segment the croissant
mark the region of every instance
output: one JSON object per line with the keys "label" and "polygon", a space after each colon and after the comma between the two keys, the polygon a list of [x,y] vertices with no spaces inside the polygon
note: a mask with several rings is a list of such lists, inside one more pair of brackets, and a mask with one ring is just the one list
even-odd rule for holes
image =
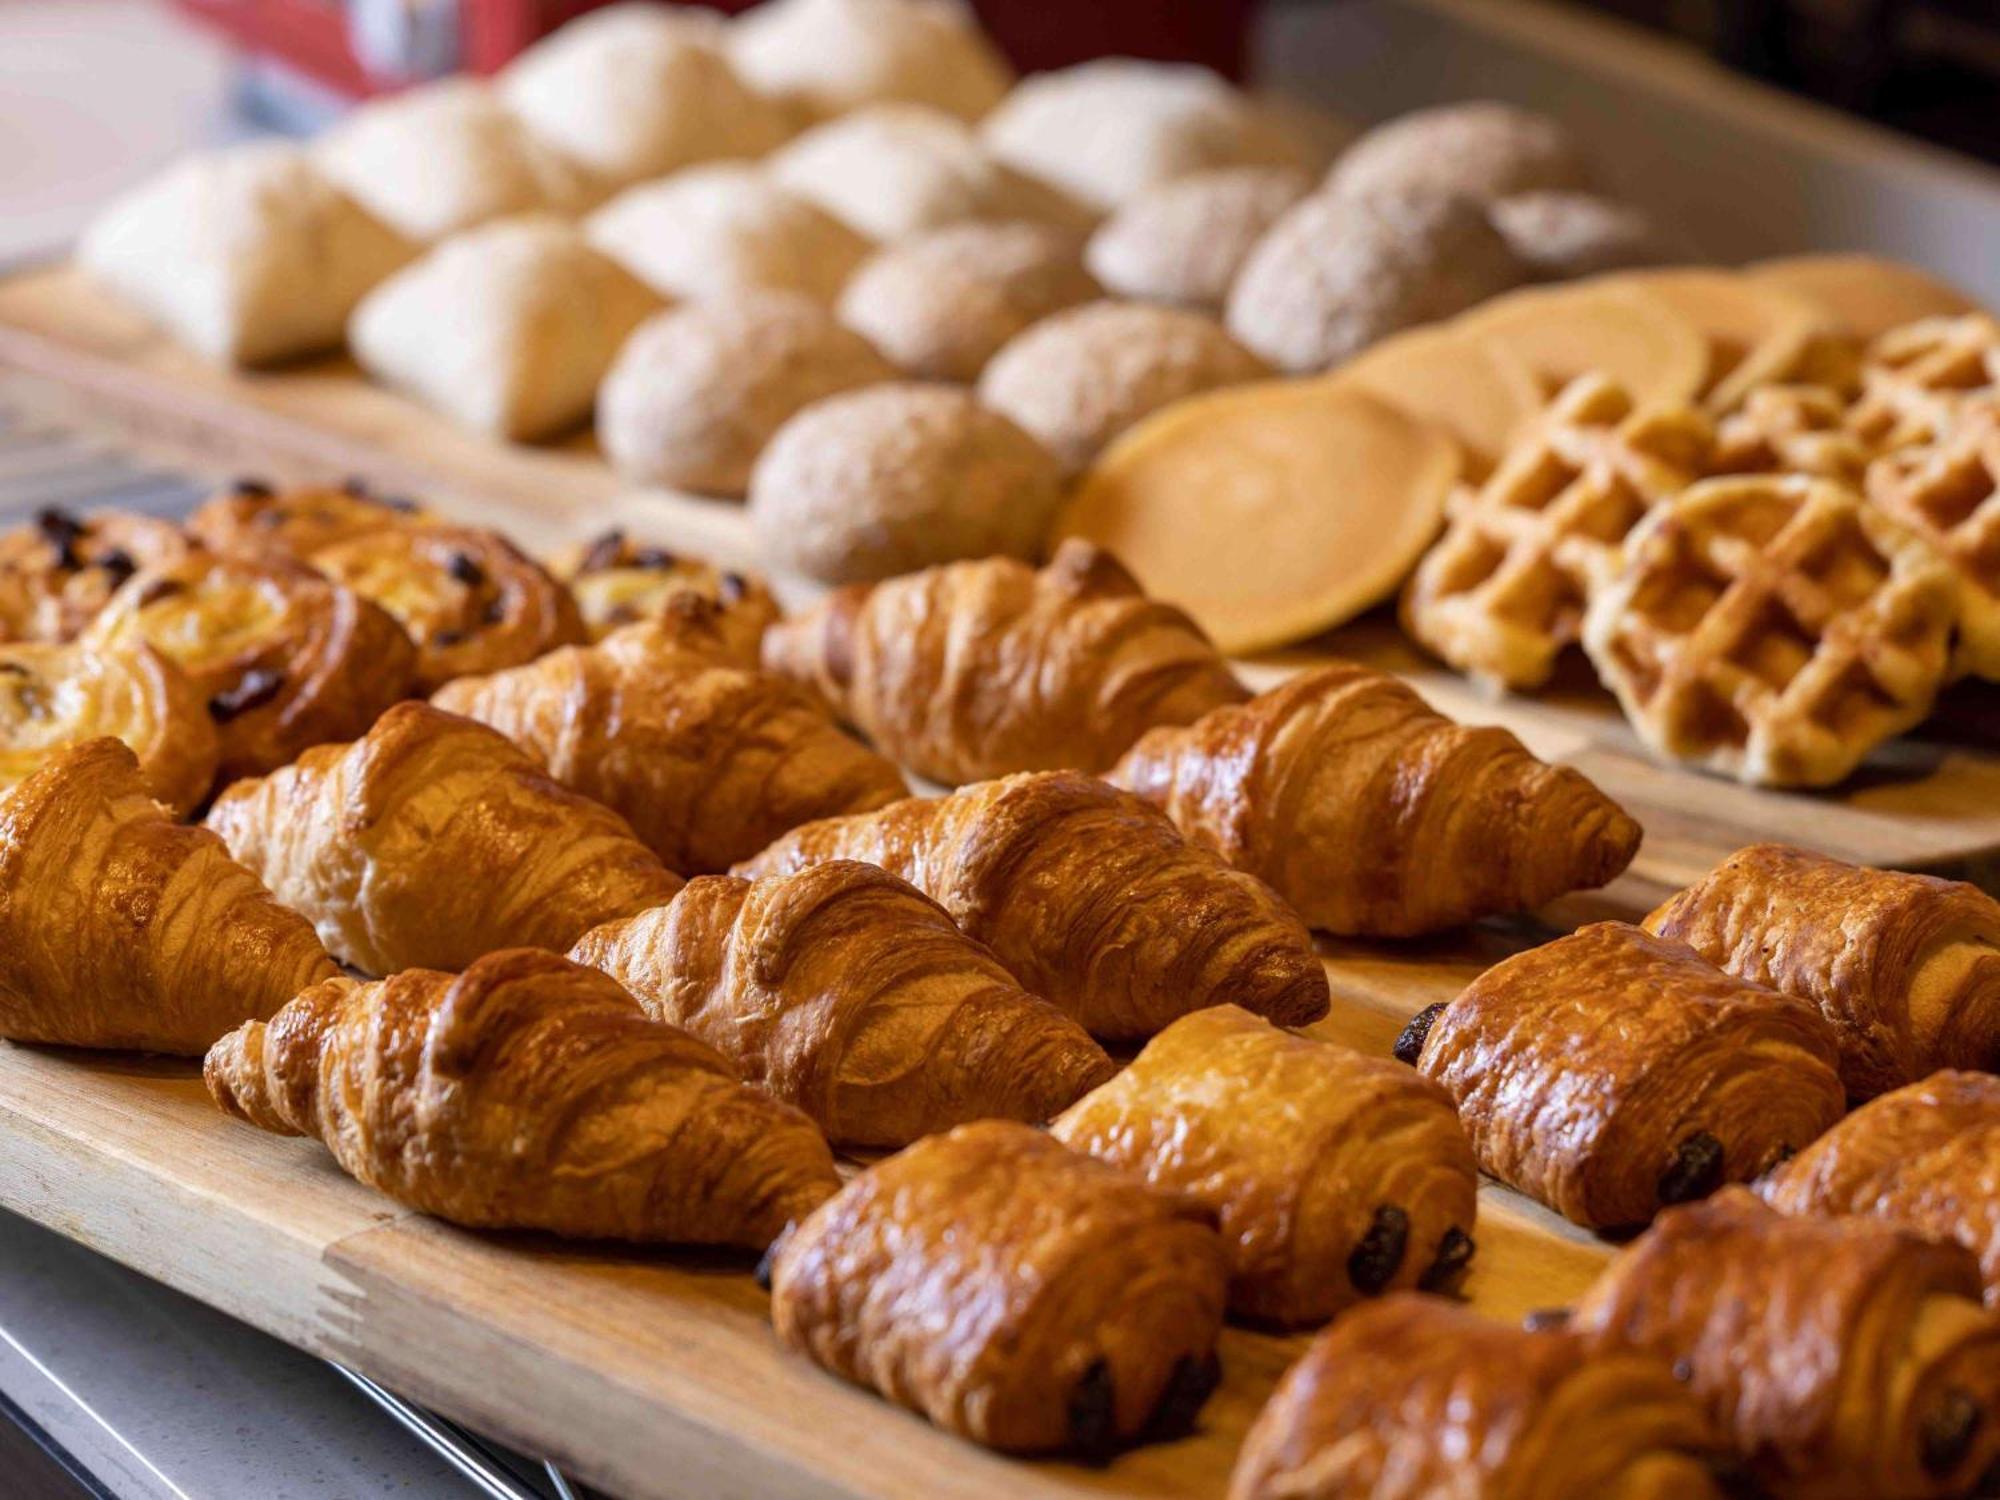
{"label": "croissant", "polygon": [[1397,1044],[1397,1055],[1449,1090],[1483,1169],[1586,1227],[1621,1229],[1646,1224],[1662,1206],[1704,1196],[1727,1182],[1748,1180],[1838,1121],[1844,1105],[1831,1030],[1809,1005],[1717,971],[1684,946],[1622,923],[1604,921],[1489,968],[1455,999],[1421,1012]]}
{"label": "croissant", "polygon": [[977,1443],[1008,1452],[1075,1452],[1099,1456],[1140,1436],[1171,1436],[1187,1428],[1220,1377],[1215,1350],[1225,1299],[1226,1255],[1205,1211],[1191,1201],[1157,1194],[1121,1172],[1068,1150],[1026,1124],[986,1120],[934,1135],[858,1174],[831,1200],[778,1240],[767,1259],[775,1329],[780,1343]]}
{"label": "croissant", "polygon": [[1957,1240],[1979,1258],[1989,1305],[2000,1305],[2000,1078],[1980,1073],[1944,1071],[1879,1097],[1860,1108],[1755,1184],[1761,1198],[1779,1211],[1795,1215],[1860,1215],[1881,1219],[1930,1238]]}
{"label": "croissant", "polygon": [[134,752],[148,793],[182,817],[207,796],[217,766],[218,740],[203,696],[174,664],[147,645],[100,650],[81,644],[23,644],[0,647],[0,791],[13,786],[68,746],[107,734],[121,740]]}
{"label": "croissant", "polygon": [[923,776],[949,785],[1046,768],[1103,771],[1149,727],[1190,723],[1215,707],[1243,700],[1247,693],[1198,626],[1177,608],[1147,599],[1132,576],[1108,553],[1081,539],[1069,539],[1041,571],[1007,557],[952,563],[881,582],[844,587],[814,609],[773,625],[763,642],[766,666],[814,688],[877,747]]}
{"label": "croissant", "polygon": [[1325,1015],[1330,1004],[1326,975],[1303,925],[1269,888],[1181,838],[1160,811],[1093,778],[1072,772],[1026,773],[967,787],[942,798],[910,798],[880,811],[806,824],[736,869],[749,877],[787,873],[832,859],[858,859],[895,872],[940,903],[968,935],[988,946],[1025,988],[1059,1006],[1101,1039],[1144,1038],[1185,1014],[1227,1001],[1285,1025],[1304,1025]]}
{"label": "croissant", "polygon": [[826,1142],[804,1115],[738,1082],[719,1055],[684,1033],[653,1021],[611,979],[544,952],[516,948],[483,956],[458,975],[413,968],[376,983],[336,977],[306,989],[267,1022],[251,1021],[215,1043],[203,1068],[210,1093],[222,1110],[273,1132],[317,1137],[353,1177],[421,1211],[470,1227],[540,1229],[572,1237],[739,1246],[758,1250],[833,1194],[840,1182]]}
{"label": "croissant", "polygon": [[1052,1133],[1065,1144],[1137,1174],[1157,1189],[1185,1193],[1215,1210],[1230,1257],[1230,1311],[1245,1318],[1292,1325],[1324,1321],[1356,1300],[1396,1287],[1452,1287],[1470,1262],[1479,1172],[1470,1146],[1444,1090],[1395,1063],[1287,1033],[1231,1004],[1184,1016],[1162,1031],[1119,1076],[1086,1096],[1057,1120]]}
{"label": "croissant", "polygon": [[125,583],[92,622],[82,639],[101,650],[148,643],[179,665],[208,703],[220,740],[219,781],[254,775],[288,763],[307,747],[359,733],[410,688],[415,649],[397,622],[379,608],[301,564],[278,557],[224,557],[197,550],[176,563],[143,572]]}
{"label": "croissant", "polygon": [[134,753],[114,739],[98,738],[60,750],[0,798],[0,1035],[21,1041],[199,1055],[219,1036],[247,1018],[269,1016],[298,990],[338,972],[304,919],[280,905],[209,831],[175,824],[152,799]]}
{"label": "croissant", "polygon": [[416,502],[402,497],[378,495],[362,481],[350,478],[338,487],[312,485],[282,489],[254,478],[241,478],[197,508],[188,520],[188,531],[205,546],[217,552],[259,554],[274,551],[303,562],[321,549],[381,530],[431,525],[436,519]]}
{"label": "croissant", "polygon": [[622,626],[659,616],[673,599],[692,594],[717,605],[716,623],[726,655],[736,664],[752,668],[759,664],[762,638],[768,626],[780,617],[779,607],[767,584],[753,575],[725,570],[662,548],[636,545],[616,528],[558,554],[550,563],[551,571],[570,586],[592,639],[599,639]]}
{"label": "croissant", "polygon": [[1220,708],[1187,728],[1159,728],[1142,738],[1109,779],[1162,806],[1187,836],[1270,883],[1312,926],[1347,935],[1406,936],[1449,928],[1486,915],[1531,909],[1569,891],[1605,885],[1629,865],[1641,838],[1639,825],[1577,770],[1539,762],[1504,728],[1462,726],[1430,709],[1406,683],[1357,665],[1340,662],[1296,676],[1243,704]]}
{"label": "croissant", "polygon": [[1646,918],[1647,929],[1688,944],[1710,961],[1749,981],[1786,992],[1817,1005],[1840,1041],[1842,1077],[1851,1098],[1866,1099],[1942,1068],[2000,1068],[2000,902],[1970,884],[1855,866],[1787,845],[1761,844],[1743,849]]}
{"label": "croissant", "polygon": [[1865,1219],[1784,1219],[1740,1188],[1668,1213],[1619,1257],[1579,1303],[1569,1325],[1596,1347],[1629,1348],[1674,1361],[1760,1479],[1776,1494],[1824,1500],[1914,1500],[1969,1494],[2000,1454],[2000,1319],[1980,1306],[1978,1264],[1961,1245],[1927,1240]]}
{"label": "croissant", "polygon": [[1713,1424],[1660,1360],[1619,1351],[1592,1352],[1581,1338],[1562,1332],[1527,1332],[1491,1321],[1442,1299],[1403,1291],[1348,1314],[1322,1333],[1284,1376],[1246,1436],[1230,1483],[1229,1500],[1584,1500],[1723,1500],[1716,1472],[1734,1467]]}
{"label": "croissant", "polygon": [[276,773],[230,787],[211,807],[206,821],[285,903],[312,919],[328,949],[362,971],[380,975],[418,966],[456,970],[501,947],[536,947],[562,952],[592,926],[666,902],[682,885],[611,811],[555,783],[528,755],[491,729],[420,703],[404,702],[389,710],[355,743],[319,745]]}
{"label": "croissant", "polygon": [[31,524],[0,534],[0,570],[7,582],[0,590],[0,638],[34,641],[70,641],[78,635],[124,582],[141,569],[167,566],[185,557],[192,547],[188,536],[172,523],[144,515],[108,509],[83,518],[53,506],[37,512]]}
{"label": "croissant", "polygon": [[558,780],[620,812],[669,867],[689,874],[722,872],[795,827],[820,818],[880,808],[909,795],[899,769],[843,732],[804,693],[772,675],[734,665],[712,622],[714,607],[683,598],[668,616],[617,630],[595,646],[558,650],[524,667],[450,684],[433,697],[436,705],[491,725],[541,760]]}

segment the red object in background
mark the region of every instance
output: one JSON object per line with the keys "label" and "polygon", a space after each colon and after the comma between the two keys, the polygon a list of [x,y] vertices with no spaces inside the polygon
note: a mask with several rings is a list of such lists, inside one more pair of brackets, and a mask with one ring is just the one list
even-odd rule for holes
{"label": "red object in background", "polygon": [[[1250,23],[1259,0],[1202,0],[1166,6],[1155,0],[1092,0],[1086,4],[1051,5],[1047,0],[977,0],[975,11],[999,44],[1022,72],[1062,66],[1113,53],[1160,60],[1201,62],[1229,76],[1240,77],[1245,63]],[[285,64],[341,93],[357,97],[395,86],[401,81],[371,78],[353,54],[343,0],[177,0],[182,8],[231,34],[246,50]],[[462,66],[475,73],[492,73],[539,37],[608,0],[458,0]],[[710,7],[730,12],[746,9],[751,0],[714,0]]]}

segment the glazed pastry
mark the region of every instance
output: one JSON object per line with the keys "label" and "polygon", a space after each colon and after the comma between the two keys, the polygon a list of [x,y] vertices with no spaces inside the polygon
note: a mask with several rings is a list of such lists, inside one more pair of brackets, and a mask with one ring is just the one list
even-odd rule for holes
{"label": "glazed pastry", "polygon": [[1772,1494],[1826,1500],[1913,1500],[1970,1494],[2000,1453],[2000,1320],[1980,1306],[1978,1264],[1966,1249],[1860,1219],[1786,1219],[1738,1188],[1709,1201],[1671,1211],[1614,1262],[1579,1304],[1569,1325],[1599,1347],[1631,1348],[1673,1361]]}
{"label": "glazed pastry", "polygon": [[197,508],[188,521],[188,530],[200,543],[217,552],[260,555],[273,551],[303,562],[322,549],[385,529],[429,525],[436,518],[412,499],[375,494],[362,480],[349,479],[339,486],[302,486],[283,488],[252,478],[241,478]]}
{"label": "glazed pastry", "polygon": [[1242,1317],[1290,1326],[1325,1321],[1359,1298],[1398,1288],[1454,1286],[1472,1258],[1478,1169],[1448,1094],[1392,1062],[1281,1030],[1235,1006],[1224,1004],[1179,1019],[1154,1038],[1127,1069],[1066,1111],[1053,1126],[1058,1141],[1141,1176],[1155,1189],[1187,1194],[1215,1211],[1230,1255],[1230,1312]]}
{"label": "glazed pastry", "polygon": [[366,973],[387,974],[408,967],[462,968],[484,953],[507,947],[540,947],[560,952],[597,924],[670,900],[681,885],[616,814],[557,784],[524,752],[491,729],[424,704],[406,701],[381,716],[363,738],[350,744],[320,744],[272,775],[236,784],[218,798],[205,820],[287,905],[310,917],[333,953]]}
{"label": "glazed pastry", "polygon": [[1245,1439],[1232,1476],[1229,1500],[1637,1500],[1723,1500],[1713,1471],[1724,1455],[1715,1428],[1662,1361],[1624,1353],[1591,1354],[1581,1339],[1562,1332],[1524,1332],[1439,1299],[1402,1292],[1353,1312],[1322,1333],[1280,1382]]}
{"label": "glazed pastry", "polygon": [[1882,1096],[1860,1108],[1755,1185],[1760,1196],[1774,1208],[1791,1215],[1856,1215],[1882,1219],[1928,1238],[1957,1240],[1979,1257],[1989,1305],[2000,1304],[2000,1128],[2000,1080],[1988,1074],[1946,1070]]}
{"label": "glazed pastry", "polygon": [[93,621],[83,640],[100,650],[149,644],[176,663],[206,700],[220,739],[219,781],[259,774],[289,762],[307,747],[359,733],[410,689],[416,649],[396,621],[383,610],[305,566],[279,557],[224,557],[196,551],[177,563],[141,573],[125,584]]}
{"label": "glazed pastry", "polygon": [[936,904],[887,871],[851,861],[833,861],[786,876],[751,882],[724,876],[698,878],[665,906],[592,930],[568,955],[617,979],[655,1018],[684,1028],[719,1051],[748,1080],[803,1110],[838,1144],[896,1148],[959,1123],[986,1117],[1043,1122],[1113,1074],[1110,1059],[1071,1018],[1021,989],[986,949],[966,938]]}
{"label": "glazed pastry", "polygon": [[1111,774],[1111,780],[1160,805],[1189,838],[1271,884],[1313,926],[1344,934],[1400,936],[1436,931],[1491,914],[1532,909],[1566,892],[1605,885],[1629,864],[1640,842],[1641,828],[1579,771],[1538,761],[1504,728],[1463,726],[1431,710],[1411,687],[1392,677],[1344,661],[1300,674],[1241,705],[1219,708],[1188,728],[1160,728],[1142,738]]}
{"label": "glazed pastry", "polygon": [[314,567],[392,614],[417,645],[415,691],[426,694],[461,675],[494,671],[528,662],[555,648],[587,639],[584,624],[569,590],[495,531],[435,525],[380,529],[315,551],[310,560]]}
{"label": "glazed pastry", "polygon": [[762,579],[740,572],[720,569],[699,559],[634,542],[616,528],[550,558],[550,570],[569,585],[592,639],[601,639],[615,629],[663,614],[670,600],[689,593],[718,605],[714,618],[730,658],[743,666],[758,665],[764,630],[781,616],[776,600]]}
{"label": "glazed pastry", "polygon": [[1844,1105],[1831,1030],[1807,1004],[1717,971],[1686,946],[1621,923],[1603,921],[1489,968],[1454,1000],[1421,1013],[1397,1045],[1397,1054],[1451,1092],[1483,1169],[1586,1227],[1619,1229],[1646,1224],[1663,1206],[1708,1195],[1726,1182],[1747,1180],[1811,1141],[1839,1119]]}
{"label": "glazed pastry", "polygon": [[1198,627],[1181,610],[1149,599],[1116,559],[1087,541],[1071,538],[1040,571],[1006,557],[950,564],[879,583],[849,585],[815,608],[771,627],[764,644],[766,666],[813,688],[877,746],[921,775],[948,785],[1043,768],[1102,771],[1147,728],[1190,723],[1217,706],[1241,701],[1247,693]]}
{"label": "glazed pastry", "polygon": [[52,507],[37,512],[31,524],[0,534],[0,567],[15,584],[0,622],[0,639],[70,641],[82,632],[119,587],[140,569],[167,566],[181,561],[192,550],[188,536],[173,524],[140,514],[109,510],[83,517]]}
{"label": "glazed pastry", "polygon": [[876,812],[807,824],[736,869],[751,877],[787,873],[833,859],[858,859],[890,869],[939,902],[971,937],[986,944],[1026,988],[1060,1006],[1101,1039],[1150,1037],[1179,1016],[1227,1001],[1285,1025],[1304,1025],[1327,1014],[1328,982],[1304,926],[1265,885],[1182,839],[1160,812],[1100,781],[1074,772],[1027,773],[966,787],[947,797],[909,799]]}
{"label": "glazed pastry", "polygon": [[223,1110],[269,1131],[319,1138],[350,1175],[400,1201],[454,1223],[481,1228],[531,1228],[581,1238],[726,1245],[758,1249],[830,1196],[840,1184],[827,1144],[802,1114],[739,1083],[715,1052],[675,1028],[653,1022],[615,982],[551,954],[521,948],[486,955],[458,975],[414,968],[377,983],[334,977],[302,992],[267,1023],[254,1020],[216,1043],[203,1069],[210,1093]]}
{"label": "glazed pastry", "polygon": [[689,874],[723,872],[791,829],[816,819],[878,809],[909,794],[895,765],[845,734],[803,692],[767,674],[732,664],[719,631],[705,625],[712,608],[684,597],[667,617],[617,630],[593,647],[558,650],[524,667],[452,683],[435,696],[437,706],[493,726],[541,761],[560,782],[618,812],[671,869]]}
{"label": "glazed pastry", "polygon": [[857,1175],[835,1197],[776,1243],[769,1261],[773,1321],[779,1341],[841,1376],[921,1413],[949,1432],[1002,1451],[1104,1453],[1143,1435],[1175,1436],[1188,1427],[1220,1376],[1215,1351],[1226,1289],[1225,1252],[1205,1210],[1189,1200],[1156,1194],[1125,1174],[1068,1150],[1026,1124],[986,1120],[931,1137]]}
{"label": "glazed pastry", "polygon": [[1646,918],[1648,930],[1690,945],[1707,960],[1752,983],[1782,991],[1817,1005],[1840,1042],[1842,1079],[1851,1098],[1864,1099],[1924,1077],[1938,1068],[2000,1068],[2000,903],[1969,883],[1855,866],[1788,845],[1762,844],[1744,848]]}
{"label": "glazed pastry", "polygon": [[82,644],[25,644],[0,647],[0,791],[10,788],[74,744],[108,735],[123,741],[137,758],[146,790],[177,816],[184,816],[206,797],[214,778],[219,746],[206,701],[174,663],[147,646],[98,650]]}
{"label": "glazed pastry", "polygon": [[280,905],[208,830],[177,825],[154,800],[130,749],[102,737],[61,750],[0,799],[0,1034],[18,1041],[199,1055],[222,1034],[247,1019],[269,1016],[300,989],[338,972],[304,919]]}

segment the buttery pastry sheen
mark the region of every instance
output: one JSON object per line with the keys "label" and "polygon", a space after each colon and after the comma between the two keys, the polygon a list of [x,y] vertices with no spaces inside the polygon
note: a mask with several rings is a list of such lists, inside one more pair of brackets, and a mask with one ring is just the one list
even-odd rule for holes
{"label": "buttery pastry sheen", "polygon": [[730,657],[743,666],[757,666],[764,630],[781,615],[778,605],[764,581],[752,575],[718,568],[701,560],[633,542],[622,530],[612,529],[587,542],[564,550],[549,561],[552,573],[569,585],[592,639],[601,639],[615,629],[666,613],[674,598],[690,594],[716,604],[716,622]]}
{"label": "buttery pastry sheen", "polygon": [[1225,1295],[1225,1253],[1206,1211],[1189,1200],[1154,1193],[1129,1176],[1064,1148],[1028,1125],[988,1120],[932,1136],[864,1171],[775,1245],[769,1262],[773,1320],[780,1343],[975,1442],[1003,1451],[1104,1453],[1143,1435],[1177,1435],[1189,1425],[1220,1376],[1214,1352]]}
{"label": "buttery pastry sheen", "polygon": [[1164,1029],[1122,1073],[1075,1104],[1057,1120],[1052,1133],[1064,1144],[1135,1173],[1156,1189],[1185,1193],[1215,1210],[1231,1261],[1230,1312],[1283,1325],[1323,1321],[1361,1297],[1399,1288],[1454,1286],[1471,1259],[1479,1168],[1447,1093],[1394,1062],[1286,1032],[1227,1003],[1186,1016]]}
{"label": "buttery pastry sheen", "polygon": [[216,552],[258,555],[274,551],[298,561],[306,561],[321,549],[384,529],[433,524],[435,516],[411,499],[376,494],[359,480],[351,479],[336,487],[313,485],[279,488],[258,479],[243,478],[205,501],[188,517],[188,531],[203,545]]}
{"label": "buttery pastry sheen", "polygon": [[79,635],[119,587],[138,570],[177,563],[191,550],[189,536],[171,523],[140,514],[105,509],[82,518],[52,506],[37,512],[31,524],[0,534],[0,571],[9,586],[0,591],[0,640],[67,641]]}
{"label": "buttery pastry sheen", "polygon": [[740,1246],[755,1250],[831,1195],[839,1182],[828,1146],[800,1113],[736,1081],[723,1059],[684,1033],[648,1019],[634,1000],[606,977],[545,952],[521,949],[488,954],[457,975],[413,968],[376,983],[333,977],[304,990],[267,1023],[253,1020],[216,1043],[203,1069],[211,1095],[223,1110],[271,1132],[315,1136],[355,1178],[427,1213],[472,1227],[542,1229],[573,1237]]}

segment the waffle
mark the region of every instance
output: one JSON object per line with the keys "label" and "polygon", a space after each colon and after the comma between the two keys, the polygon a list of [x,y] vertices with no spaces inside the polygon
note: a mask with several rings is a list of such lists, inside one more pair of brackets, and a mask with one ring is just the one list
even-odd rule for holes
{"label": "waffle", "polygon": [[1948,436],[1956,420],[1967,410],[2000,406],[2000,323],[1984,313],[1926,319],[1888,331],[1870,346],[1862,370],[1862,392],[1847,416],[1850,430],[1880,453],[1935,442]]}
{"label": "waffle", "polygon": [[1873,746],[1921,721],[1946,676],[1960,596],[1954,569],[1929,543],[1845,486],[1802,476],[1748,476],[1708,479],[1655,509],[1629,536],[1620,567],[1594,590],[1582,634],[1587,651],[1645,742],[1658,753],[1762,785],[1829,785],[1849,775]]}
{"label": "waffle", "polygon": [[1836,480],[1858,488],[1875,450],[1847,427],[1848,404],[1836,389],[1821,385],[1781,384],[1752,389],[1735,411],[1719,420],[1711,467],[1716,474],[1770,474],[1797,473]]}
{"label": "waffle", "polygon": [[1871,467],[1867,475],[1867,494],[1874,504],[1915,531],[1955,565],[1960,579],[1962,613],[1956,670],[2000,682],[2000,410],[1964,416],[1952,436],[1940,443],[1886,455]]}
{"label": "waffle", "polygon": [[1691,483],[1704,469],[1715,432],[1706,418],[1689,406],[1636,410],[1623,389],[1599,374],[1573,380],[1481,486],[1461,489],[1448,505],[1449,526],[1418,566],[1401,602],[1404,625],[1411,635],[1449,663],[1487,683],[1525,689],[1546,681],[1565,647],[1575,642],[1592,579],[1612,565],[1625,535],[1649,509]]}

